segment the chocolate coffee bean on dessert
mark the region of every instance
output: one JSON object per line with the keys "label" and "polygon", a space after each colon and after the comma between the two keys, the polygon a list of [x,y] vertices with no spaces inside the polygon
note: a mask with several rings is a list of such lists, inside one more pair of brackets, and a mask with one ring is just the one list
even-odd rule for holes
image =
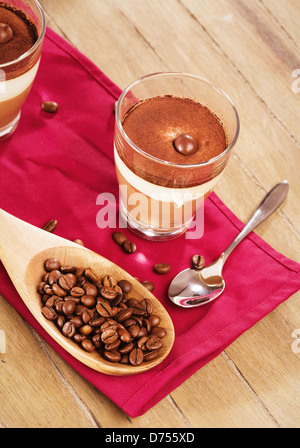
{"label": "chocolate coffee bean on dessert", "polygon": [[187,156],[193,154],[197,151],[198,148],[198,144],[196,139],[189,135],[185,134],[182,134],[175,138],[173,144],[176,151],[183,155]]}
{"label": "chocolate coffee bean on dessert", "polygon": [[159,316],[153,313],[153,302],[147,298],[137,299],[129,296],[133,289],[132,284],[126,279],[116,279],[111,274],[104,275],[102,279],[92,268],[77,267],[71,264],[65,265],[55,258],[45,260],[44,266],[45,271],[37,288],[42,300],[42,314],[48,320],[54,322],[63,336],[74,341],[84,350],[89,353],[95,352],[110,362],[126,364],[137,366],[144,362],[150,361],[156,357],[163,346],[163,339],[166,334],[166,329],[160,326],[161,320]]}
{"label": "chocolate coffee bean on dessert", "polygon": [[0,23],[0,44],[4,44],[7,43],[13,39],[13,32],[11,28],[8,24],[4,23]]}

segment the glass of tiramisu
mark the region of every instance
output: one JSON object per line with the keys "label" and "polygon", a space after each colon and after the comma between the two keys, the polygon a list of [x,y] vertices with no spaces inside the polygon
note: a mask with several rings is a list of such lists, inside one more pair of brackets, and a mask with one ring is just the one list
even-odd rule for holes
{"label": "glass of tiramisu", "polygon": [[[123,91],[116,105],[116,120],[114,144],[114,153],[116,170],[120,191],[120,213],[126,224],[136,233],[148,239],[157,240],[168,240],[179,236],[192,227],[199,216],[203,232],[203,208],[204,200],[214,188],[223,172],[239,134],[239,118],[235,106],[226,94],[210,82],[198,76],[182,73],[157,73],[145,76],[134,82]],[[195,238],[201,236],[198,229]]]}
{"label": "glass of tiramisu", "polygon": [[0,1],[0,141],[5,139],[13,133],[19,122],[21,112],[21,108],[29,92],[35,78],[39,64],[45,30],[45,19],[43,11],[37,0],[7,0],[5,1]]}

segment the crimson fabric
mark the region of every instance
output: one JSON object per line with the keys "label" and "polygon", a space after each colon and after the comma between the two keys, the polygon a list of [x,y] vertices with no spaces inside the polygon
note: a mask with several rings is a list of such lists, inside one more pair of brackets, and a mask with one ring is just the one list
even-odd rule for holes
{"label": "crimson fabric", "polygon": [[[299,264],[278,253],[254,233],[241,243],[228,259],[224,269],[226,289],[221,298],[209,305],[185,311],[171,303],[167,297],[168,284],[175,274],[190,265],[191,255],[201,253],[208,263],[216,258],[234,238],[243,225],[214,193],[205,203],[205,234],[200,240],[187,239],[183,236],[171,242],[150,242],[134,236],[127,228],[123,231],[137,243],[138,251],[128,256],[112,241],[110,228],[101,229],[97,226],[96,217],[101,207],[97,202],[99,193],[110,192],[118,199],[118,190],[113,158],[114,104],[121,91],[89,60],[51,30],[47,29],[40,68],[34,85],[23,109],[20,125],[12,138],[0,144],[0,208],[40,228],[47,220],[55,218],[59,223],[56,234],[69,239],[81,238],[88,248],[110,259],[141,280],[151,280],[156,285],[155,294],[169,312],[175,326],[176,338],[173,349],[163,363],[146,373],[118,378],[99,373],[81,364],[49,337],[36,321],[21,300],[2,266],[0,270],[0,291],[9,302],[32,326],[72,367],[132,417],[143,414],[200,368],[220,353],[238,337],[300,288]],[[55,116],[41,111],[41,103],[46,100],[56,100],[61,107]],[[172,267],[167,275],[159,276],[153,272],[153,265],[158,262],[170,263]]]}

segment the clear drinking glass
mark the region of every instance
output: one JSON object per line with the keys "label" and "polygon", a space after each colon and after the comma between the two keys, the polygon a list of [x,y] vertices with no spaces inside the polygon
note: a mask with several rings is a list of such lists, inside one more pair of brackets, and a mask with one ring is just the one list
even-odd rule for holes
{"label": "clear drinking glass", "polygon": [[14,132],[18,125],[21,113],[21,108],[27,96],[34,81],[39,65],[42,47],[46,26],[44,13],[42,8],[38,1],[34,0],[5,0],[3,3],[13,6],[24,12],[26,16],[30,18],[36,26],[38,33],[38,39],[30,49],[16,59],[0,65],[0,142],[8,137]]}
{"label": "clear drinking glass", "polygon": [[[233,147],[237,140],[239,132],[239,118],[235,106],[225,93],[208,81],[200,77],[184,73],[169,73],[151,74],[143,77],[134,82],[123,91],[116,105],[116,120],[114,144],[115,165],[120,191],[120,211],[121,215],[131,230],[147,239],[158,240],[165,240],[174,238],[184,233],[188,228],[198,208],[202,205],[204,200],[214,188],[220,177],[227,163]],[[219,118],[226,135],[226,149],[216,157],[199,164],[180,164],[167,161],[148,154],[130,140],[123,127],[123,120],[127,113],[139,102],[145,99],[168,95],[175,97],[188,98],[205,106]]]}

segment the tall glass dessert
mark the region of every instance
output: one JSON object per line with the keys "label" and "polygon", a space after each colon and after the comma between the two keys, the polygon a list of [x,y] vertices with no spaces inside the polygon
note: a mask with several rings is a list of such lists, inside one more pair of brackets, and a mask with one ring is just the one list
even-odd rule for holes
{"label": "tall glass dessert", "polygon": [[239,133],[239,118],[235,107],[226,94],[205,79],[193,75],[181,73],[158,73],[143,77],[130,85],[122,94],[117,102],[114,147],[115,164],[120,190],[120,208],[122,216],[132,230],[145,238],[157,240],[169,239],[179,236],[187,230],[195,214],[205,199],[214,188],[223,172]]}
{"label": "tall glass dessert", "polygon": [[6,138],[12,134],[16,128],[19,122],[21,112],[21,108],[29,92],[35,78],[38,69],[41,53],[43,40],[45,32],[45,19],[43,11],[37,0],[7,0],[5,1],[0,1],[0,141]]}

